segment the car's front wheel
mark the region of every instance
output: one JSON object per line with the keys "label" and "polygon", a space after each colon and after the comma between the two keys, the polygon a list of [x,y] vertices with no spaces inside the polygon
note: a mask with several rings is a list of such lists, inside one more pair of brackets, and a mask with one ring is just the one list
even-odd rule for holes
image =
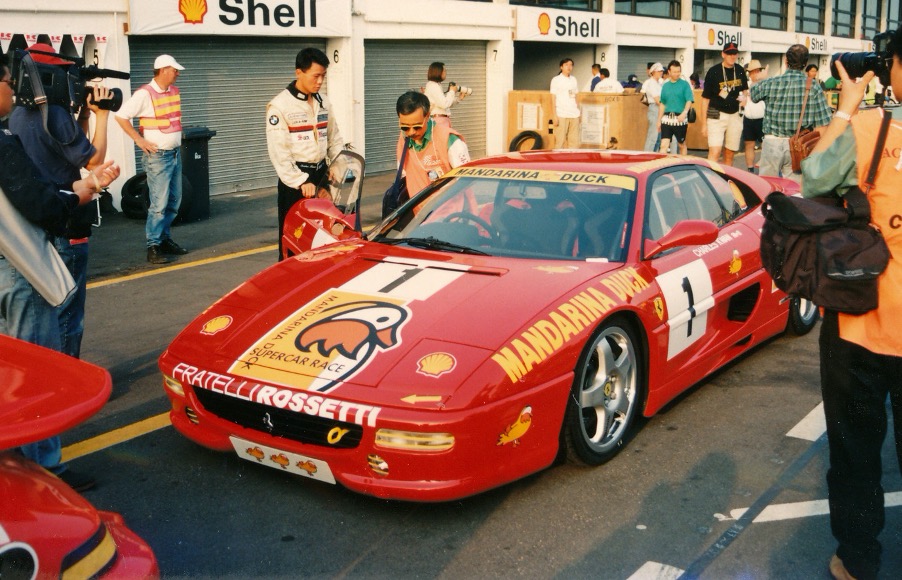
{"label": "car's front wheel", "polygon": [[790,297],[789,313],[789,317],[787,325],[787,330],[797,336],[802,336],[810,332],[819,320],[819,309],[812,301],[795,296]]}
{"label": "car's front wheel", "polygon": [[610,321],[600,327],[581,356],[576,371],[563,429],[567,456],[573,462],[589,465],[600,465],[615,456],[629,438],[644,399],[644,370],[640,358],[639,344],[632,329],[621,321]]}

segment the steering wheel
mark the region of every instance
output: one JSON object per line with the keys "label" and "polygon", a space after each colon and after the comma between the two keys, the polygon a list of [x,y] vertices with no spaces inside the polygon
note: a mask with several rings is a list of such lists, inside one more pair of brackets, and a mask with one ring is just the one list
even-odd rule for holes
{"label": "steering wheel", "polygon": [[455,220],[472,222],[484,229],[489,235],[490,239],[494,241],[500,240],[500,233],[497,229],[482,218],[469,212],[463,211],[459,211],[450,214],[441,221],[447,223]]}

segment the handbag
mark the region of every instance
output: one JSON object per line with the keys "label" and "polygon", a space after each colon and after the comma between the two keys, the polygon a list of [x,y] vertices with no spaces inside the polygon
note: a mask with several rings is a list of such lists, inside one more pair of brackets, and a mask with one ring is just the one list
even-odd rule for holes
{"label": "handbag", "polygon": [[383,219],[393,212],[402,204],[409,199],[409,193],[406,186],[406,178],[401,175],[403,171],[409,145],[409,138],[405,138],[401,157],[395,179],[392,185],[383,193],[382,208],[382,217]]}
{"label": "handbag", "polygon": [[824,308],[850,314],[859,314],[875,309],[878,304],[878,277],[885,269],[890,257],[888,248],[879,230],[870,223],[870,206],[866,194],[872,187],[890,123],[890,115],[885,113],[863,190],[854,186],[841,198],[837,195],[808,199],[776,192],[769,194],[761,208],[766,220],[762,229],[760,251],[763,266],[773,279],[776,286],[788,294],[807,299]]}
{"label": "handbag", "polygon": [[806,82],[806,87],[800,115],[797,125],[796,131],[789,139],[789,147],[791,158],[792,171],[796,173],[801,172],[801,163],[811,152],[821,137],[818,131],[801,127],[811,87],[812,79],[808,78]]}
{"label": "handbag", "polygon": [[51,306],[56,307],[64,303],[77,287],[65,264],[52,243],[46,231],[28,220],[13,206],[4,192],[0,188],[0,252]]}
{"label": "handbag", "polygon": [[642,93],[641,95],[640,102],[645,106],[649,106],[650,102],[647,93]]}
{"label": "handbag", "polygon": [[697,118],[697,114],[695,109],[696,108],[692,107],[687,111],[687,119],[688,123],[695,123]]}

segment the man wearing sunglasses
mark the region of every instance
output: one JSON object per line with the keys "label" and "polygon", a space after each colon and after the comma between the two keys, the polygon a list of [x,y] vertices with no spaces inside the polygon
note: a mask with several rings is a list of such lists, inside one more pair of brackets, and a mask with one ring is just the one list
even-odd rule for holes
{"label": "man wearing sunglasses", "polygon": [[292,206],[302,198],[310,198],[317,195],[317,185],[327,178],[328,166],[341,152],[343,145],[337,124],[332,114],[332,108],[327,96],[319,92],[325,82],[329,61],[327,55],[318,49],[310,47],[301,50],[296,57],[295,79],[282,91],[270,101],[266,108],[267,123],[266,132],[269,157],[277,173],[279,261],[282,259],[282,231],[287,214]]}
{"label": "man wearing sunglasses", "polygon": [[461,134],[452,128],[436,124],[429,116],[430,104],[429,99],[422,93],[415,91],[408,91],[400,96],[396,105],[399,123],[400,134],[397,145],[397,161],[400,165],[405,146],[407,150],[404,160],[403,172],[406,177],[407,190],[412,194],[417,193],[449,170],[469,162],[470,158],[467,146]]}

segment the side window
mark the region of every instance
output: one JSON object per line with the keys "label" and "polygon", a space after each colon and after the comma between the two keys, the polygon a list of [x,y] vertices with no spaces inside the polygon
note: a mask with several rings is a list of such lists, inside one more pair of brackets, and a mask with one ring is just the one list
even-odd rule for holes
{"label": "side window", "polygon": [[744,194],[740,188],[735,182],[726,179],[721,175],[710,169],[705,167],[698,168],[715,192],[719,200],[727,215],[728,221],[734,219],[743,213],[749,207]]}
{"label": "side window", "polygon": [[722,227],[727,221],[724,210],[717,196],[707,181],[693,167],[682,170],[663,172],[654,177],[650,190],[645,225],[646,238],[658,239],[670,231],[674,225],[680,221],[690,219],[698,219],[710,221]]}

